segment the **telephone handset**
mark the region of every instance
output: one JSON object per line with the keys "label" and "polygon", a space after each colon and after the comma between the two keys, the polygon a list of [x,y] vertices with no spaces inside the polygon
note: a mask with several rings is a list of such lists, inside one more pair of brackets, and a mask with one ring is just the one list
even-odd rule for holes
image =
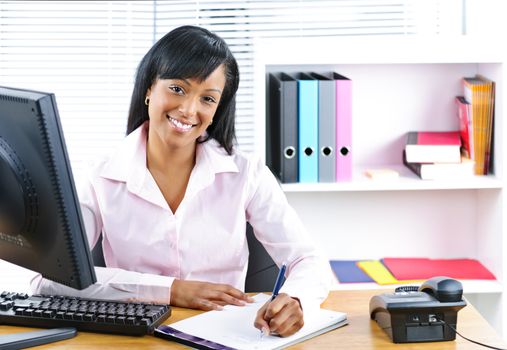
{"label": "telephone handset", "polygon": [[456,302],[461,300],[463,291],[462,285],[459,281],[446,277],[435,277],[426,281],[420,286],[407,286],[397,287],[394,292],[407,292],[411,291],[416,292],[424,292],[429,294],[433,296],[438,300],[442,302]]}
{"label": "telephone handset", "polygon": [[456,328],[457,318],[457,312],[467,305],[462,298],[463,291],[462,284],[458,281],[447,277],[441,276],[432,278],[426,281],[419,287],[412,286],[398,287],[394,293],[386,293],[372,297],[370,301],[370,315],[389,336],[395,343],[441,341],[454,340],[456,335],[452,327]]}
{"label": "telephone handset", "polygon": [[419,291],[427,293],[434,296],[438,300],[442,302],[458,302],[462,300],[463,288],[461,282],[447,277],[436,277],[426,281],[419,287]]}

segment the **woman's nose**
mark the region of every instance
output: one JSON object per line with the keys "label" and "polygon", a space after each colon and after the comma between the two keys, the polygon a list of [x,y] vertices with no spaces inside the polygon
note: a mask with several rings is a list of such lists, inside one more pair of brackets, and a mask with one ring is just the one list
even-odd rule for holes
{"label": "woman's nose", "polygon": [[196,115],[197,111],[197,103],[196,99],[192,98],[187,98],[180,104],[179,109],[179,111],[186,117],[192,117]]}

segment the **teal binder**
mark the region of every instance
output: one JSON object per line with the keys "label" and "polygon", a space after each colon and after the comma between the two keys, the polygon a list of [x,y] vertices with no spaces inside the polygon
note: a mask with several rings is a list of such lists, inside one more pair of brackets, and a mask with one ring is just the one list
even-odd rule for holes
{"label": "teal binder", "polygon": [[318,182],[318,115],[318,81],[312,78],[309,74],[304,73],[300,73],[295,76],[298,81],[298,121],[299,143],[299,182],[304,183],[314,183]]}

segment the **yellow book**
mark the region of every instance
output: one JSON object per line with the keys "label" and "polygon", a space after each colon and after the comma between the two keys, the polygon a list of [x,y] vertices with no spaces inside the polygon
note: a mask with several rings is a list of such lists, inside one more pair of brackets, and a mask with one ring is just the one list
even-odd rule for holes
{"label": "yellow book", "polygon": [[471,104],[471,111],[473,123],[474,150],[475,170],[476,175],[484,175],[488,174],[489,168],[491,145],[491,141],[494,111],[494,82],[484,77],[478,75],[472,78],[464,78],[463,81],[465,99]]}

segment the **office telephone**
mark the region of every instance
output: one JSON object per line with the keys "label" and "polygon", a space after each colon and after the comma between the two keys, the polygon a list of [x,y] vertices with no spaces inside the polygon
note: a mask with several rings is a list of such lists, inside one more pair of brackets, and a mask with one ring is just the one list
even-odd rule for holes
{"label": "office telephone", "polygon": [[466,306],[466,301],[462,299],[463,288],[459,281],[446,277],[441,276],[429,279],[419,287],[412,286],[398,287],[394,293],[385,293],[371,298],[369,307],[371,319],[376,321],[381,328],[386,332],[394,343],[442,341],[454,340],[456,336],[457,312]]}

